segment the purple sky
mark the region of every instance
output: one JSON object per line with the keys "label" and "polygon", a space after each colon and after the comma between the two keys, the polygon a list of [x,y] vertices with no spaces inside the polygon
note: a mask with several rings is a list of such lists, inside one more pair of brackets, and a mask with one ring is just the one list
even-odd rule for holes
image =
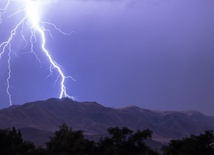
{"label": "purple sky", "polygon": [[[54,59],[62,66],[65,74],[73,76],[77,81],[68,80],[66,84],[70,95],[76,96],[79,101],[95,101],[105,106],[116,107],[135,105],[145,108],[156,110],[198,110],[204,113],[214,115],[214,0],[208,0],[109,0],[99,1],[93,0],[77,1],[67,0],[47,5],[43,13],[42,20],[55,23],[58,27],[67,32],[74,31],[71,36],[64,36],[56,31],[52,31],[53,39],[47,34],[47,47]],[[39,39],[35,46],[42,61],[42,66],[31,54],[24,54],[22,53],[30,50],[20,41],[19,35],[14,42],[14,47],[18,55],[13,57],[12,62],[11,94],[14,104],[22,104],[26,102],[46,99],[52,97],[58,97],[59,91],[59,86],[57,82],[54,87],[54,82],[56,78],[56,74],[46,79],[49,73],[48,69],[49,65],[46,59],[42,54],[39,47]],[[5,79],[7,75],[7,69],[3,57],[1,61],[0,86],[0,108],[9,107],[8,98],[6,94]],[[9,34],[9,28],[15,22],[13,17],[0,26],[0,41],[5,40]]]}

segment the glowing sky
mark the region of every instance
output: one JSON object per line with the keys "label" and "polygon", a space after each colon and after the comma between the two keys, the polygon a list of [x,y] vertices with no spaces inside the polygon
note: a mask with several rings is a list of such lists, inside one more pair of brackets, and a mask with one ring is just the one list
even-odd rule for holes
{"label": "glowing sky", "polygon": [[[47,47],[56,61],[63,67],[63,70],[66,75],[72,75],[77,81],[75,82],[71,80],[66,82],[69,94],[75,96],[80,101],[97,101],[105,106],[118,107],[130,105],[136,105],[145,108],[163,110],[187,110],[192,109],[201,111],[208,114],[214,114],[214,20],[214,0],[125,0],[99,1],[93,0],[83,1],[59,0],[58,2],[50,4],[43,9],[41,17],[43,21],[53,22],[65,32],[73,32],[71,36],[65,36],[58,32],[52,30],[52,37],[48,35]],[[15,42],[14,40],[15,48],[19,53],[12,61],[11,93],[13,96],[13,103],[20,104],[31,101],[46,99],[52,97],[58,97],[59,91],[59,86],[54,84],[57,75],[46,78],[49,74],[48,69],[49,65],[46,58],[42,57],[42,53],[38,52],[40,57],[42,62],[41,66],[32,54],[22,54],[29,51],[25,48],[23,43],[18,36]],[[7,75],[7,68],[3,62],[0,62],[0,108],[8,107],[8,99],[5,90],[5,79]],[[4,40],[9,35],[9,31],[17,19],[17,17],[8,19],[4,18],[5,23],[0,26],[0,41]],[[37,52],[41,49],[37,47]]]}

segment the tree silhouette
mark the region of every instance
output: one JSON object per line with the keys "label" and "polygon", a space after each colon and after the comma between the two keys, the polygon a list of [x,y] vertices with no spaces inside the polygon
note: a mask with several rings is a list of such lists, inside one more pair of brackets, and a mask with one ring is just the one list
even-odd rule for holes
{"label": "tree silhouette", "polygon": [[10,155],[29,155],[33,153],[35,149],[35,147],[33,143],[26,141],[25,142],[22,138],[22,135],[19,129],[18,132],[14,126],[12,129],[13,130],[5,129],[0,129],[0,152],[1,154]]}
{"label": "tree silhouette", "polygon": [[192,135],[189,137],[185,138],[181,140],[171,140],[169,144],[167,146],[163,146],[162,149],[164,155],[214,155],[214,136],[212,131],[205,131],[205,133],[198,136]]}
{"label": "tree silhouette", "polygon": [[94,142],[84,139],[83,132],[84,131],[78,130],[79,131],[74,131],[65,124],[64,124],[60,127],[59,131],[56,131],[54,137],[51,137],[49,142],[46,143],[47,148],[47,152],[48,152],[51,154],[70,155],[92,155],[95,148],[95,146]]}
{"label": "tree silhouette", "polygon": [[151,131],[147,129],[143,131],[138,130],[134,134],[133,131],[125,127],[121,128],[116,127],[114,128],[109,128],[108,131],[110,135],[110,137],[101,138],[96,144],[94,141],[90,141],[84,138],[83,133],[81,130],[74,131],[65,124],[61,125],[63,126],[60,126],[58,131],[56,131],[54,136],[50,138],[50,141],[46,143],[47,148],[46,149],[46,154],[57,155],[145,155],[157,155],[157,153],[153,151],[148,147],[145,145],[144,140],[150,138],[151,138],[152,133]]}
{"label": "tree silhouette", "polygon": [[145,145],[144,140],[150,138],[151,138],[152,133],[153,132],[147,129],[143,131],[138,130],[134,134],[133,131],[125,127],[121,128],[121,129],[117,127],[114,128],[109,128],[108,131],[110,135],[110,137],[107,137],[103,139],[101,138],[99,142],[98,143],[98,154],[107,155],[155,155],[159,154],[155,152]]}
{"label": "tree silhouette", "polygon": [[[54,136],[50,138],[50,141],[46,143],[47,148],[38,147],[37,149],[32,142],[23,140],[21,132],[14,127],[10,130],[11,129],[0,129],[0,154],[5,155],[158,155],[158,153],[154,151],[146,145],[144,141],[152,137],[152,131],[148,129],[141,131],[142,130],[133,131],[125,127],[121,128],[117,127],[111,128],[108,129],[109,136],[102,138],[97,142],[92,141],[85,139],[81,130],[74,131],[69,127],[65,124],[62,124],[56,132]],[[193,135],[189,137],[178,140],[171,140],[169,144],[161,148],[163,155],[214,155],[214,136],[212,131],[205,131],[204,133],[197,136]]]}

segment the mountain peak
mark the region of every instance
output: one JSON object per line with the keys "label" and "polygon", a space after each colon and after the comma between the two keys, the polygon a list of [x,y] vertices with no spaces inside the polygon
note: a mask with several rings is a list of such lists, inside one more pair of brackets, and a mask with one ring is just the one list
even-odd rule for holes
{"label": "mountain peak", "polygon": [[113,108],[105,107],[101,105],[96,102],[80,102],[74,101],[68,98],[57,99],[55,98],[51,98],[43,101],[37,101],[28,103],[21,105],[17,105],[1,110],[0,111],[0,128],[6,128],[14,126],[21,129],[26,129],[23,131],[34,129],[33,131],[37,130],[46,133],[52,133],[58,129],[58,127],[64,123],[71,127],[75,130],[83,130],[85,134],[90,135],[98,135],[107,133],[107,128],[116,126],[121,127],[127,127],[134,130],[140,129],[141,130],[147,128],[153,131],[153,138],[163,141],[172,139],[176,138],[182,138],[191,134],[198,134],[206,130],[214,130],[214,117],[209,117],[199,112],[191,111],[182,112],[170,111],[165,112],[163,111],[153,111],[135,106],[131,106],[122,108]]}

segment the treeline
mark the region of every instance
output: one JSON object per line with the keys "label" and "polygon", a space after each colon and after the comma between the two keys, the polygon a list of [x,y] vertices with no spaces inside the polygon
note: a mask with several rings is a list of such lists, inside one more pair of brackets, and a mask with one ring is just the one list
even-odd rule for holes
{"label": "treeline", "polygon": [[[159,153],[153,150],[145,144],[145,139],[151,139],[152,135],[152,131],[148,129],[142,131],[138,130],[135,132],[125,127],[121,128],[116,127],[108,129],[109,136],[101,139],[96,142],[88,139],[84,138],[83,131],[80,130],[74,131],[69,127],[65,124],[59,127],[59,130],[55,132],[54,136],[50,138],[49,142],[47,142],[45,148],[40,147],[36,147],[32,142],[23,140],[21,132],[14,127],[10,130],[8,129],[0,130],[0,154],[5,155],[158,155]],[[173,140],[167,145],[162,147],[161,154],[166,155],[214,155],[214,136],[212,131],[205,131],[205,133],[198,136],[193,135],[187,138],[180,140]]]}

